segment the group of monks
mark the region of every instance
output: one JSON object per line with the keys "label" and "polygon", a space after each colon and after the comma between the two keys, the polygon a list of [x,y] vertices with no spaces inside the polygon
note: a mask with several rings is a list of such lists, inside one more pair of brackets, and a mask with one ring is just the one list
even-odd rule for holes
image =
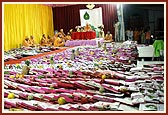
{"label": "group of monks", "polygon": [[[110,31],[107,31],[107,34],[105,36],[103,35],[100,36],[104,37],[105,42],[113,42],[114,41],[113,38],[112,34],[110,34]],[[87,23],[85,27],[84,28],[85,31],[91,31],[92,30],[89,24]],[[103,32],[103,34],[104,34],[104,33]]]}
{"label": "group of monks", "polygon": [[71,40],[71,37],[72,31],[71,29],[68,33],[67,31],[67,36],[64,32],[63,29],[60,29],[60,32],[56,33],[53,38],[53,43],[54,47],[63,47],[64,46],[66,41],[69,40]]}
{"label": "group of monks", "polygon": [[47,39],[44,34],[43,34],[40,45],[43,46],[50,46],[59,47],[63,47],[64,46],[66,41],[69,40],[71,40],[71,31],[73,30],[70,30],[67,34],[67,36],[64,32],[63,29],[60,29],[60,32],[56,33],[55,34],[52,38],[48,37]]}
{"label": "group of monks", "polygon": [[[45,34],[43,34],[40,42],[41,47],[42,46],[51,46],[58,47],[62,47],[64,46],[66,41],[68,40],[72,40],[71,39],[72,28],[67,34],[67,36],[63,31],[63,29],[60,29],[60,32],[55,33],[55,35],[51,38],[48,34],[47,38]],[[34,37],[32,36],[31,35],[29,39],[27,36],[24,40],[22,45],[26,47],[30,47],[35,45],[34,42]]]}
{"label": "group of monks", "polygon": [[86,26],[80,27],[82,26],[76,26],[76,32],[82,32],[93,31],[90,25],[91,24],[86,23]]}
{"label": "group of monks", "polygon": [[[64,32],[63,29],[60,29],[60,31],[55,33],[55,35],[53,37],[47,36],[47,38],[45,34],[43,34],[40,42],[41,47],[42,46],[51,46],[58,47],[62,47],[64,46],[66,41],[69,40],[71,40],[71,37],[73,29],[69,29],[71,30],[67,33],[67,36]],[[34,39],[34,37],[32,36],[29,37],[31,38],[27,37],[25,38],[22,45],[26,47],[30,47],[35,46]],[[112,34],[110,34],[109,30],[106,35],[104,37],[105,42],[112,42],[114,41],[113,38]],[[85,31],[89,31],[92,30],[89,24],[87,23],[84,29]]]}

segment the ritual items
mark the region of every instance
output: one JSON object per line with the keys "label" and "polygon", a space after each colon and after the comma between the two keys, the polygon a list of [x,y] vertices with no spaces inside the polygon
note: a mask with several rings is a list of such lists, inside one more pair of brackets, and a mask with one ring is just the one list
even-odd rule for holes
{"label": "ritual items", "polygon": [[[20,110],[21,111],[109,111],[164,111],[164,107],[165,102],[164,97],[164,70],[163,65],[146,65],[141,68],[137,68],[134,62],[137,59],[136,44],[124,44],[118,45],[116,44],[112,46],[107,43],[105,49],[109,52],[105,52],[102,47],[92,46],[86,46],[70,48],[62,52],[32,59],[22,62],[18,64],[12,64],[4,66],[4,106],[5,110],[10,111]],[[21,74],[22,68],[26,65],[24,64],[28,64],[29,72]]]}

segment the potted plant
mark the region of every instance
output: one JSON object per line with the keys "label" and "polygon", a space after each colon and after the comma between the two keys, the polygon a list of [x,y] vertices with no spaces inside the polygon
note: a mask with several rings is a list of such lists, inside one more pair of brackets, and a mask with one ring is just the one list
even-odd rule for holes
{"label": "potted plant", "polygon": [[29,68],[30,62],[29,60],[26,60],[25,63],[27,65],[23,66],[22,71],[23,76],[24,75],[28,75],[29,74],[30,66]]}

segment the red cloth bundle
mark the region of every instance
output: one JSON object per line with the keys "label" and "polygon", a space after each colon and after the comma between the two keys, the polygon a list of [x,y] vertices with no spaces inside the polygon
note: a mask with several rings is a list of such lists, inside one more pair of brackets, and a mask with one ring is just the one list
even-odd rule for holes
{"label": "red cloth bundle", "polygon": [[5,101],[4,103],[5,107],[7,107],[8,109],[8,107],[12,108],[16,108],[17,107],[16,104],[11,102]]}
{"label": "red cloth bundle", "polygon": [[104,84],[101,85],[105,88],[105,89],[114,93],[122,93],[120,92],[116,89],[112,87],[108,86]]}
{"label": "red cloth bundle", "polygon": [[114,100],[112,98],[104,96],[96,95],[95,96],[94,94],[93,99],[100,101],[109,102],[114,102]]}
{"label": "red cloth bundle", "polygon": [[57,80],[58,87],[63,88],[69,88],[74,89],[75,88],[73,84],[69,83],[65,83],[58,81]]}

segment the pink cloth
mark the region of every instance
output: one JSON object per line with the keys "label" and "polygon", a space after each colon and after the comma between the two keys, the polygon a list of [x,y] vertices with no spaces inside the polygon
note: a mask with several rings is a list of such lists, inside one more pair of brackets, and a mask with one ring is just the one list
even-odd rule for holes
{"label": "pink cloth", "polygon": [[78,40],[66,41],[65,45],[66,47],[75,46],[84,46],[89,45],[93,46],[97,45],[98,40],[101,44],[104,40],[102,39],[98,39],[100,40],[95,39],[91,39],[93,40]]}

